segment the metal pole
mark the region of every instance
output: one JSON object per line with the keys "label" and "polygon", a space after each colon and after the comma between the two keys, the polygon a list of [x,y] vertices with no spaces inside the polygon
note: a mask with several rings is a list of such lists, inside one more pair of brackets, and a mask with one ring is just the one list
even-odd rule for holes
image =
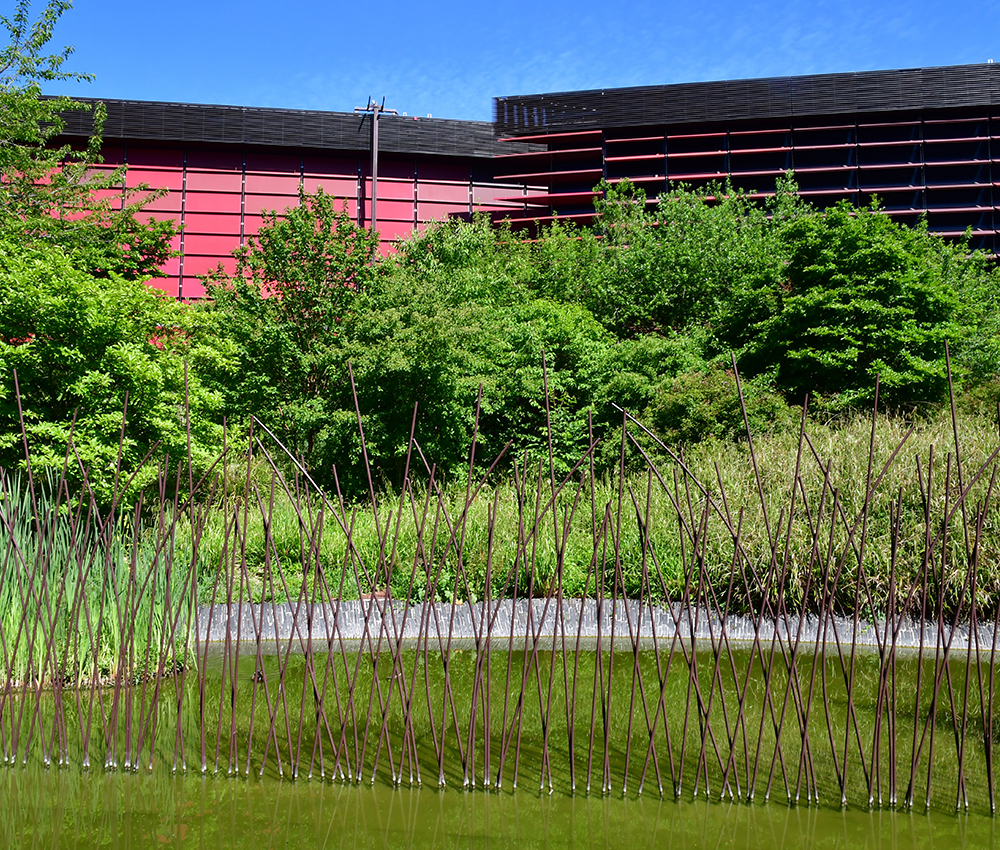
{"label": "metal pole", "polygon": [[384,108],[384,97],[380,104],[370,98],[367,106],[363,108],[355,108],[354,113],[371,113],[372,117],[371,146],[371,178],[372,182],[371,203],[370,229],[377,230],[377,192],[378,170],[378,150],[379,146],[378,135],[379,120],[380,114],[387,112],[394,115],[399,114],[394,110]]}
{"label": "metal pole", "polygon": [[377,191],[378,169],[378,133],[380,105],[372,103],[372,131],[371,154],[372,187],[371,210],[371,230],[377,231]]}

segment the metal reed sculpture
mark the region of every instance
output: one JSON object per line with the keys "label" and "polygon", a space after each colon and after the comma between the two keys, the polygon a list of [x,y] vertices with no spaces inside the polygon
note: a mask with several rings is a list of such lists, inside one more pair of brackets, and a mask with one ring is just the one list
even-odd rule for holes
{"label": "metal reed sculpture", "polygon": [[[254,421],[247,453],[223,456],[197,481],[186,467],[160,461],[156,488],[133,504],[100,505],[71,443],[62,475],[39,480],[25,442],[26,472],[0,474],[0,748],[6,763],[101,764],[108,769],[184,769],[497,788],[537,780],[542,790],[667,794],[890,806],[940,805],[996,811],[996,668],[1000,606],[981,586],[986,554],[993,552],[998,448],[972,469],[956,446],[947,459],[914,457],[918,493],[882,493],[906,455],[906,438],[882,456],[872,431],[860,509],[850,509],[802,423],[794,474],[777,514],[764,497],[764,475],[751,439],[747,444],[765,547],[747,547],[747,513],[721,479],[699,481],[684,460],[623,411],[619,473],[603,490],[594,481],[592,444],[567,475],[557,476],[551,456],[513,463],[504,485],[489,489],[500,458],[485,466],[472,450],[463,496],[454,500],[412,437],[403,485],[390,502],[370,481],[366,505],[321,492],[265,425]],[[888,503],[888,539],[870,540],[875,498]],[[570,532],[584,591],[566,592]],[[877,591],[868,566],[875,556],[888,579]],[[279,532],[278,504],[290,505],[292,530]],[[504,486],[512,502],[506,521],[499,503]],[[646,467],[626,469],[628,455]]]}

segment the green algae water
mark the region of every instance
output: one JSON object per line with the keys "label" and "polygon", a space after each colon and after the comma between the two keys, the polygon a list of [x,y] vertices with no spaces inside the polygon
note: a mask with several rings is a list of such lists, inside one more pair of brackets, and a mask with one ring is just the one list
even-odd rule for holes
{"label": "green algae water", "polygon": [[767,848],[775,850],[909,850],[959,850],[996,846],[997,824],[989,816],[889,811],[721,802],[554,793],[477,791],[395,788],[382,782],[357,785],[315,781],[282,781],[271,777],[234,779],[219,776],[86,772],[75,769],[46,769],[37,765],[0,771],[0,839],[6,847],[47,848],[230,848],[418,848],[659,848]]}
{"label": "green algae water", "polygon": [[[745,650],[673,654],[673,673],[655,652],[493,652],[486,666],[475,652],[405,652],[375,659],[349,655],[210,656],[183,677],[84,691],[7,691],[0,706],[5,767],[0,768],[0,841],[10,847],[408,847],[949,848],[994,846],[997,826],[989,810],[989,769],[996,724],[978,699],[984,666],[959,655],[943,664],[914,656],[896,659],[890,682],[876,656],[800,655],[785,664]],[[800,715],[796,695],[809,686],[815,693],[811,715]]]}

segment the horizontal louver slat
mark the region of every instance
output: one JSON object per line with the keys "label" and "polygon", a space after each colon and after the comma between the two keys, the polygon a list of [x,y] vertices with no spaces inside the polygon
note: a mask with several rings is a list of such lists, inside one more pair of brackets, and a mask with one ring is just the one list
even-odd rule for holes
{"label": "horizontal louver slat", "polygon": [[[370,119],[356,114],[189,104],[106,100],[107,116],[103,134],[106,140],[159,141],[297,147],[324,150],[366,151],[370,149]],[[388,153],[396,153],[491,158],[496,154],[543,149],[538,145],[497,143],[491,123],[385,115],[380,122],[380,149]],[[93,132],[93,115],[89,112],[74,111],[66,114],[64,136],[71,138],[87,137]]]}
{"label": "horizontal louver slat", "polygon": [[607,128],[763,118],[944,108],[1000,103],[1000,73],[992,63],[936,68],[845,73],[792,77],[650,86],[495,98],[493,115],[497,135],[512,136],[564,131],[568,129]]}

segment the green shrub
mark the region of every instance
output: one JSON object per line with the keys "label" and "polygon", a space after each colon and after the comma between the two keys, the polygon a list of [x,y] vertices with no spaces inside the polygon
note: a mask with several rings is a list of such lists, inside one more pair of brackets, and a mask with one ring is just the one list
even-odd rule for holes
{"label": "green shrub", "polygon": [[[113,275],[101,280],[77,269],[60,249],[0,242],[0,466],[15,468],[25,463],[14,377],[15,371],[33,468],[61,469],[67,460],[70,480],[81,481],[80,464],[88,470],[88,482],[102,502],[112,498],[120,458],[121,482],[127,480],[145,454],[157,444],[156,459],[137,476],[132,493],[154,478],[156,461],[165,454],[180,462],[188,458],[188,421],[191,429],[191,449],[196,467],[204,467],[221,444],[221,428],[217,423],[218,395],[201,381],[197,370],[185,369],[186,358],[201,361],[224,359],[222,351],[195,344],[186,332],[187,309],[141,283]],[[74,451],[66,452],[71,435]]]}
{"label": "green shrub", "polygon": [[[650,420],[667,443],[691,444],[707,438],[732,440],[746,437],[746,426],[735,375],[730,371],[714,368],[707,371],[687,372],[661,386],[650,409]],[[758,381],[749,381],[742,384],[747,419],[752,434],[780,431],[793,426],[797,418],[794,411],[787,406],[783,398]]]}
{"label": "green shrub", "polygon": [[911,228],[894,223],[875,206],[860,211],[844,202],[828,211],[801,216],[783,227],[781,234],[789,255],[784,284],[757,292],[759,310],[748,323],[746,311],[735,311],[721,336],[740,352],[740,365],[750,374],[773,373],[776,386],[797,403],[810,393],[829,409],[870,406],[877,378],[881,381],[881,401],[893,409],[941,402],[947,390],[944,344],[961,342],[967,334],[957,322],[959,303],[952,272],[959,259],[958,250],[927,232],[925,225]]}

